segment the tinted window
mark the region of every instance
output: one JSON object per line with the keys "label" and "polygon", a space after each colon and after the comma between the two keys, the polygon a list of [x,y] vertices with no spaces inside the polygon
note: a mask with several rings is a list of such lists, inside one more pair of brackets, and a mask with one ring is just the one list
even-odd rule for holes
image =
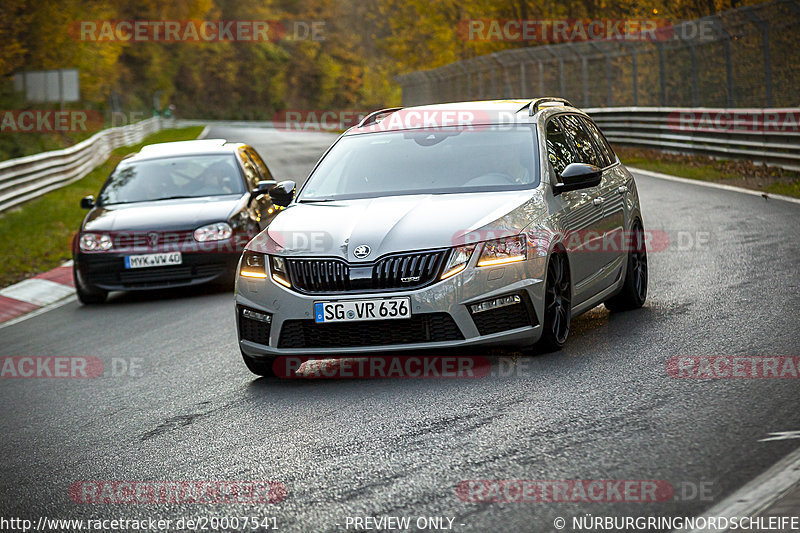
{"label": "tinted window", "polygon": [[599,152],[605,160],[607,166],[614,164],[616,160],[616,157],[610,145],[594,123],[590,120],[583,118],[581,120],[595,142],[595,145]]}
{"label": "tinted window", "polygon": [[187,156],[138,161],[122,162],[114,171],[104,186],[99,196],[100,204],[130,203],[159,200],[171,198],[181,198],[224,195],[244,192],[241,174],[237,167],[235,157],[229,153],[219,155]]}
{"label": "tinted window", "polygon": [[464,130],[457,128],[444,128],[433,130],[413,130],[352,135],[341,138],[319,164],[300,194],[299,201],[369,198],[383,196],[514,190],[538,186],[534,131],[529,125],[516,128],[501,127],[482,130]]}
{"label": "tinted window", "polygon": [[568,136],[576,150],[580,162],[587,163],[600,167],[606,166],[600,160],[593,146],[592,140],[589,135],[581,126],[580,122],[576,116],[560,116],[559,118]]}
{"label": "tinted window", "polygon": [[557,121],[554,119],[548,123],[546,133],[546,144],[548,155],[548,159],[556,175],[560,176],[568,164],[575,162],[575,155],[571,148],[563,130]]}

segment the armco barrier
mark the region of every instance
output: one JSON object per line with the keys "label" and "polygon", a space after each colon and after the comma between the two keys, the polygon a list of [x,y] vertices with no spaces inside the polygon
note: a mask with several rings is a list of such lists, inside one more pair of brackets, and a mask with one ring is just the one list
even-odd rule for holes
{"label": "armco barrier", "polygon": [[148,135],[158,131],[162,128],[162,121],[158,116],[134,124],[102,130],[91,137],[73,146],[60,150],[46,152],[0,162],[0,212],[78,180],[107,159],[115,148],[139,143]]}
{"label": "armco barrier", "polygon": [[786,109],[744,109],[627,107],[623,108],[592,108],[584,110],[595,120],[610,142],[622,145],[629,145],[682,153],[692,153],[731,159],[744,159],[800,172],[800,125],[797,121],[800,116],[800,108]]}

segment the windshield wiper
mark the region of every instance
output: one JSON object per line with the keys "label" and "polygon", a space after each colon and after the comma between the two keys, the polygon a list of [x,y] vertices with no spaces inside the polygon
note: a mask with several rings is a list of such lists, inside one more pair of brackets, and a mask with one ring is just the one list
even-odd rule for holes
{"label": "windshield wiper", "polygon": [[171,196],[158,198],[151,200],[144,200],[147,201],[158,201],[163,200],[180,199],[193,198],[197,198],[196,196],[176,195],[175,196]]}
{"label": "windshield wiper", "polygon": [[313,198],[309,199],[300,199],[299,202],[306,203],[318,203],[335,201],[337,199],[331,198],[320,198],[316,199]]}

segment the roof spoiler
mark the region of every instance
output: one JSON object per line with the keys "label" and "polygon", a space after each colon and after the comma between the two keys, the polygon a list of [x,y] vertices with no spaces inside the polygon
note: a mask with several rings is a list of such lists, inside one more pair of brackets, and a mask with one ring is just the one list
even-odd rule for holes
{"label": "roof spoiler", "polygon": [[542,106],[542,104],[552,103],[557,105],[561,105],[565,106],[574,107],[570,102],[563,98],[555,97],[542,97],[533,99],[525,106],[519,111],[521,111],[527,107],[529,111],[529,116],[533,116]]}
{"label": "roof spoiler", "polygon": [[377,122],[377,118],[382,115],[387,115],[397,111],[403,109],[402,107],[396,107],[392,108],[388,108],[375,111],[369,114],[362,119],[357,126],[357,128],[365,127],[366,126]]}

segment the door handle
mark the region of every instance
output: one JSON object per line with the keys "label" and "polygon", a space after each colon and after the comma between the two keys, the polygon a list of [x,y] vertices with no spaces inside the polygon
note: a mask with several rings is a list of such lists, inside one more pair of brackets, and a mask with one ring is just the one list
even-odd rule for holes
{"label": "door handle", "polygon": [[618,188],[619,195],[620,194],[624,194],[628,192],[628,187],[624,185],[623,185]]}
{"label": "door handle", "polygon": [[603,197],[597,197],[593,199],[592,203],[596,206],[600,206],[602,205],[604,200]]}

